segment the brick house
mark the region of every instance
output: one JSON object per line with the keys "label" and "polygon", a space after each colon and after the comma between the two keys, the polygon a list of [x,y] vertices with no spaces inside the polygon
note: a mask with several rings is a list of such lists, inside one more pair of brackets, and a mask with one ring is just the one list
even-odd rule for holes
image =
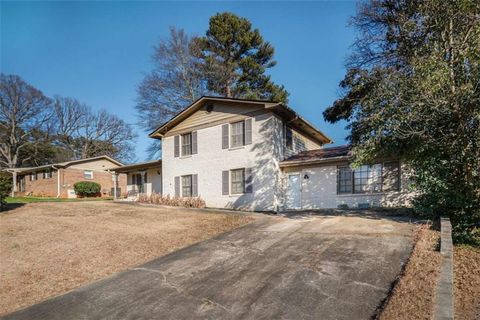
{"label": "brick house", "polygon": [[76,197],[74,190],[74,183],[82,181],[92,181],[101,184],[101,196],[112,196],[115,183],[117,183],[117,194],[126,193],[126,188],[127,182],[126,175],[117,175],[109,169],[122,166],[123,164],[107,156],[99,156],[90,158],[40,166],[36,167],[8,169],[6,171],[12,173],[13,177],[13,185],[12,196],[34,196],[57,197],[61,198]]}

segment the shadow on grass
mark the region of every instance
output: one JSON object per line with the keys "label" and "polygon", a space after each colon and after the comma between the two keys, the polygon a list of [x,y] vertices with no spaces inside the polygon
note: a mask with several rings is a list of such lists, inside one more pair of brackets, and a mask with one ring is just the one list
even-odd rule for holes
{"label": "shadow on grass", "polygon": [[25,203],[7,203],[0,208],[0,212],[3,213],[7,213],[7,212],[21,207],[25,205]]}

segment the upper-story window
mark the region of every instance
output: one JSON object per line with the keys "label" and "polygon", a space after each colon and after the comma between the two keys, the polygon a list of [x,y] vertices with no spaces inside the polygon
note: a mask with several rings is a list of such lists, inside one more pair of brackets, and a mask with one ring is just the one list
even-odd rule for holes
{"label": "upper-story window", "polygon": [[192,134],[190,133],[188,133],[186,134],[181,135],[181,139],[182,149],[181,147],[182,152],[182,156],[192,155]]}
{"label": "upper-story window", "polygon": [[253,118],[248,118],[243,121],[229,123],[222,125],[222,138],[221,136],[222,149],[236,148],[248,145],[252,143],[252,128]]}
{"label": "upper-story window", "polygon": [[231,124],[231,147],[233,148],[243,146],[245,143],[245,125],[244,121],[239,121],[241,122],[236,122]]}
{"label": "upper-story window", "polygon": [[293,145],[293,133],[292,129],[287,126],[286,128],[285,135],[285,143],[287,148],[292,149]]}

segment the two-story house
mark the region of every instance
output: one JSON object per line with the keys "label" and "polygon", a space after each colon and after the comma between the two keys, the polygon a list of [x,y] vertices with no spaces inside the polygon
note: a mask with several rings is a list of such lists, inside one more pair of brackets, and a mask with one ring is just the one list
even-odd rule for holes
{"label": "two-story house", "polygon": [[[284,104],[265,101],[212,97],[202,97],[150,134],[151,138],[162,139],[162,194],[180,197],[199,196],[205,200],[208,207],[229,208],[264,211],[315,208],[332,208],[344,204],[352,207],[366,205],[387,205],[387,194],[389,203],[393,203],[391,193],[399,194],[402,190],[399,164],[392,162],[363,167],[353,170],[348,165],[348,147],[324,148],[325,144],[332,143],[331,139]],[[383,181],[388,181],[389,187],[385,186]]]}

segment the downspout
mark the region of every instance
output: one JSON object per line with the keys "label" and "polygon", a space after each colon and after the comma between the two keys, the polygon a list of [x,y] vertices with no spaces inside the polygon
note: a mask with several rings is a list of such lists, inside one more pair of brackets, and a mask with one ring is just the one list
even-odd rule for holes
{"label": "downspout", "polygon": [[12,197],[15,197],[15,193],[17,190],[17,173],[14,169],[12,172],[13,177],[12,182],[13,182],[12,191]]}

